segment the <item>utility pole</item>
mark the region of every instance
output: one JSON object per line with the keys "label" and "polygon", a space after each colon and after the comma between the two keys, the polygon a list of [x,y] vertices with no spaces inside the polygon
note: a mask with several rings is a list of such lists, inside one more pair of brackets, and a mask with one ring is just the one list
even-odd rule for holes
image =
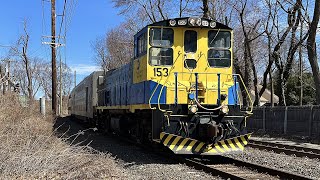
{"label": "utility pole", "polygon": [[76,86],[76,69],[74,72],[74,89]]}
{"label": "utility pole", "polygon": [[61,117],[62,115],[62,108],[63,110],[62,106],[63,102],[62,91],[62,71],[63,71],[62,67],[61,52],[60,54],[60,104],[59,108],[60,106],[59,113]]}
{"label": "utility pole", "polygon": [[1,87],[0,85],[1,88],[2,86],[3,94],[5,94],[5,72],[6,74],[5,66],[2,65],[4,64],[0,64],[0,81],[1,79],[0,83]]}
{"label": "utility pole", "polygon": [[52,39],[51,43],[52,55],[52,110],[54,115],[57,115],[57,83],[56,60],[56,31],[55,33],[56,25],[56,21],[55,23],[56,17],[56,11],[55,7],[56,3],[55,0],[51,0],[51,33]]}

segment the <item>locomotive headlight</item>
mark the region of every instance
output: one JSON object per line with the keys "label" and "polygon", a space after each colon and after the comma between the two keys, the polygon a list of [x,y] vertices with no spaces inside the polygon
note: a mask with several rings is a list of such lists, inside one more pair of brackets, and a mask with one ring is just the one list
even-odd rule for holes
{"label": "locomotive headlight", "polygon": [[198,109],[197,106],[198,105],[191,105],[189,108],[190,112],[195,113],[196,113]]}
{"label": "locomotive headlight", "polygon": [[202,26],[208,27],[209,26],[209,22],[205,20],[202,21]]}
{"label": "locomotive headlight", "polygon": [[216,26],[216,22],[215,21],[211,21],[213,22],[210,22],[210,27],[213,28]]}
{"label": "locomotive headlight", "polygon": [[196,24],[197,26],[201,26],[201,22],[202,24],[201,18],[197,18],[196,20]]}
{"label": "locomotive headlight", "polygon": [[187,24],[187,19],[180,19],[182,20],[178,20],[178,25],[179,25],[183,26]]}
{"label": "locomotive headlight", "polygon": [[224,106],[221,108],[221,112],[224,114],[226,114],[230,111],[229,110],[228,106]]}
{"label": "locomotive headlight", "polygon": [[169,22],[170,26],[175,26],[176,25],[176,21],[173,19],[172,18]]}
{"label": "locomotive headlight", "polygon": [[189,23],[190,26],[195,26],[196,22],[197,21],[193,18],[189,18],[188,22],[189,20]]}

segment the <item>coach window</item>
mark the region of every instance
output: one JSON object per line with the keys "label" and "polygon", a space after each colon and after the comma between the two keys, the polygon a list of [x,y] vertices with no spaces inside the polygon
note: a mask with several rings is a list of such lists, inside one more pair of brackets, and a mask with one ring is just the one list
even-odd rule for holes
{"label": "coach window", "polygon": [[189,52],[195,53],[197,50],[197,32],[192,30],[187,30],[186,32],[185,30],[184,39],[184,51],[187,53],[191,53]]}
{"label": "coach window", "polygon": [[228,31],[214,30],[212,30],[208,32],[208,48],[209,46],[208,55],[208,62],[211,67],[230,67],[231,63],[231,54],[230,50],[231,44],[231,33]]}
{"label": "coach window", "polygon": [[150,30],[150,34],[149,39],[151,47],[152,46],[149,50],[150,57],[149,58],[149,64],[153,66],[169,66],[173,64],[173,51],[171,47],[172,47],[173,43],[173,30],[169,28],[151,28]]}

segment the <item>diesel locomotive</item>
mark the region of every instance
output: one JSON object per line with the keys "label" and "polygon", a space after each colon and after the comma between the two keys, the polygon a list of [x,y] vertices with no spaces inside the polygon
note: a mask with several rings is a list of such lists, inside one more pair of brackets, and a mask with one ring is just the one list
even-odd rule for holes
{"label": "diesel locomotive", "polygon": [[[134,36],[134,55],[131,61],[125,65],[116,69],[105,71],[95,71],[74,88],[70,96],[69,107],[71,115],[100,126],[102,129],[129,136],[142,143],[160,143],[167,147],[177,154],[188,154],[211,155],[243,150],[251,134],[246,132],[246,121],[252,111],[252,101],[241,77],[237,74],[233,74],[233,32],[231,28],[223,24],[210,19],[190,17],[165,20],[147,25]],[[246,94],[251,103],[247,107],[242,107],[243,94]]]}

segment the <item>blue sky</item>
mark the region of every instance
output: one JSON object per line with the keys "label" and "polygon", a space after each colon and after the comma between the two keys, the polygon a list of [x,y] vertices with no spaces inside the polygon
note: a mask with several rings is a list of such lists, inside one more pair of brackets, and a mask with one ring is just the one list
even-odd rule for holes
{"label": "blue sky", "polygon": [[[66,61],[68,65],[77,71],[77,82],[80,82],[81,79],[97,68],[93,60],[93,52],[91,46],[91,42],[95,40],[98,36],[104,35],[108,29],[112,28],[118,25],[125,20],[123,16],[118,15],[118,10],[114,8],[110,0],[98,0],[94,1],[76,0],[67,0],[68,4],[67,9],[67,15],[71,20],[67,26],[66,51],[61,48],[62,52],[66,52]],[[0,45],[12,45],[16,42],[18,38],[23,32],[23,20],[26,19],[28,24],[28,30],[30,34],[30,44],[29,55],[40,57],[47,61],[51,61],[51,51],[48,45],[42,45],[42,41],[49,41],[49,39],[42,39],[42,35],[51,35],[51,27],[50,23],[51,17],[50,11],[51,5],[50,0],[9,0],[1,2],[0,11]],[[61,15],[63,10],[63,4],[64,0],[56,0],[56,5],[57,15]],[[7,54],[8,48],[0,46],[0,60]],[[57,35],[59,32],[61,17],[57,16]],[[73,7],[72,15],[71,13],[71,8],[69,7]],[[72,6],[70,2],[74,2]]]}

